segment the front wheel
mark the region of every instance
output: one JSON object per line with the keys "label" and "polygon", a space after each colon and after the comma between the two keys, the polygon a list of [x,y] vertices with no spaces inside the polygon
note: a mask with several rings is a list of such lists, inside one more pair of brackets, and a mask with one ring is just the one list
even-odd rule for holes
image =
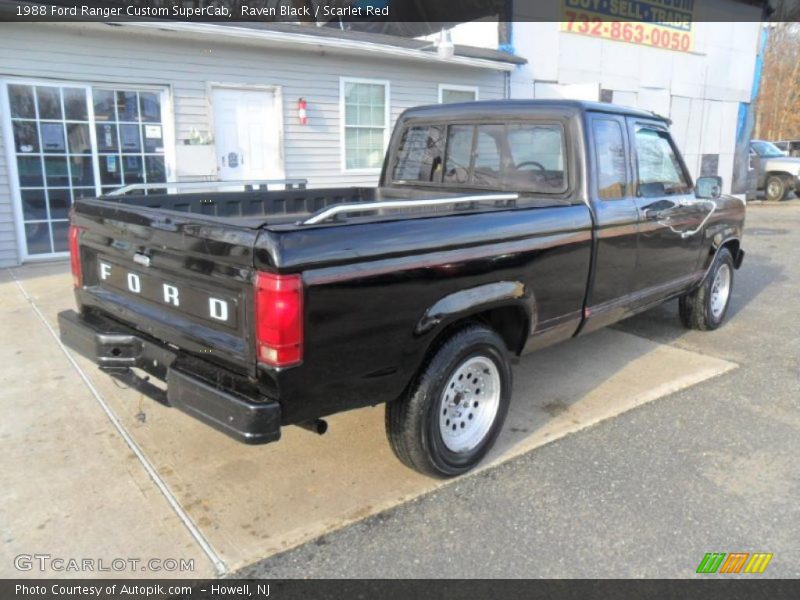
{"label": "front wheel", "polygon": [[721,248],[717,253],[712,266],[706,278],[696,290],[679,298],[679,311],[682,322],[686,328],[701,330],[712,330],[718,328],[724,320],[728,307],[733,286],[734,274],[734,260],[728,248]]}
{"label": "front wheel", "polygon": [[784,199],[788,193],[788,186],[785,178],[777,175],[774,175],[767,178],[765,187],[766,197],[768,201],[780,201]]}
{"label": "front wheel", "polygon": [[507,413],[510,400],[512,377],[507,347],[497,333],[483,325],[474,325],[458,332],[443,344],[424,367],[422,373],[405,397],[388,404],[386,408],[386,423],[387,435],[394,453],[404,464],[424,474],[441,478],[455,476],[466,472],[478,464],[490,449],[499,433]]}

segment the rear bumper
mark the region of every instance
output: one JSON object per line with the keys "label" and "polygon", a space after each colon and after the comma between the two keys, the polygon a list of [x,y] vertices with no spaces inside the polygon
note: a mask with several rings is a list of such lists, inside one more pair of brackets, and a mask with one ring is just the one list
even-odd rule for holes
{"label": "rear bumper", "polygon": [[[174,407],[241,442],[249,444],[262,444],[278,440],[280,436],[280,405],[274,401],[249,398],[234,390],[221,387],[182,368],[179,352],[114,321],[100,316],[82,316],[74,311],[59,312],[58,319],[61,340],[64,344],[97,364],[111,375],[119,378],[155,400]],[[138,368],[168,383],[166,392],[140,378],[130,371],[131,366]],[[230,379],[230,373],[225,373],[215,380],[222,381]],[[212,367],[221,371],[225,369]]]}

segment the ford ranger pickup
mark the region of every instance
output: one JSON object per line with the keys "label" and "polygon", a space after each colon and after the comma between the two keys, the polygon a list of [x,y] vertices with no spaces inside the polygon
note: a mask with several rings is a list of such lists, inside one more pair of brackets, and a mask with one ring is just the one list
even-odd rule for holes
{"label": "ford ranger pickup", "polygon": [[458,475],[477,465],[495,441],[512,400],[512,365],[519,355],[592,331],[677,297],[683,326],[710,331],[724,323],[736,270],[743,261],[744,201],[721,194],[722,179],[708,176],[693,181],[662,116],[608,104],[524,99],[417,107],[404,112],[396,123],[377,188],[309,189],[289,184],[282,189],[174,193],[167,189],[145,195],[111,195],[74,203],[69,241],[77,311],[61,312],[58,319],[64,343],[136,389],[247,444],[278,441],[282,428],[293,424],[323,433],[327,414],[385,403],[387,437],[397,457],[409,467],[438,478]]}

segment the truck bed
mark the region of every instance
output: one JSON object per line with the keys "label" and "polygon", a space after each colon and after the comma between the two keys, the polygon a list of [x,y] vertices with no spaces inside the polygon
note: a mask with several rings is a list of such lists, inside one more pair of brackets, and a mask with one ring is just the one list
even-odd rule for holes
{"label": "truck bed", "polygon": [[[163,193],[144,195],[113,195],[101,196],[98,200],[157,211],[161,213],[170,212],[204,215],[231,225],[253,229],[273,227],[286,229],[329,207],[339,204],[351,204],[410,200],[421,201],[420,207],[405,207],[402,211],[388,208],[379,211],[400,218],[445,213],[468,209],[508,208],[508,201],[473,202],[467,205],[455,206],[451,204],[432,206],[423,206],[422,201],[434,199],[459,199],[466,194],[433,189],[390,187],[342,187],[336,188],[227,191],[204,191],[184,193]],[[531,199],[526,202],[554,205],[553,200]],[[361,213],[361,217],[373,215],[378,211],[372,210]],[[473,195],[493,195],[487,191],[479,191]]]}
{"label": "truck bed", "polygon": [[269,222],[290,222],[295,221],[334,204],[373,201],[379,195],[376,188],[344,187],[343,188],[291,189],[267,191],[258,189],[241,191],[205,191],[177,193],[161,193],[144,195],[102,196],[100,200],[119,203],[127,206],[202,215],[224,219],[228,224],[257,229],[268,223],[265,217],[270,217]]}
{"label": "truck bed", "polygon": [[293,223],[333,205],[345,203],[361,203],[381,201],[450,197],[457,198],[459,194],[426,191],[412,188],[341,187],[337,188],[235,191],[195,192],[170,194],[166,193],[144,195],[102,196],[100,200],[120,203],[127,206],[195,214],[224,219],[226,223],[255,229],[270,225]]}
{"label": "truck bed", "polygon": [[[256,375],[251,321],[253,276],[256,270],[300,272],[313,268],[373,261],[399,254],[436,256],[441,249],[510,242],[521,227],[528,238],[546,230],[551,237],[555,232],[546,213],[537,218],[524,208],[556,208],[578,216],[563,223],[567,239],[577,228],[585,238],[590,224],[588,211],[584,205],[567,208],[556,200],[527,198],[517,204],[516,195],[447,193],[437,189],[348,187],[340,188],[196,192],[175,194],[111,195],[75,202],[72,223],[81,230],[80,239],[84,286],[76,292],[81,306],[134,326],[148,335],[249,376]],[[225,322],[208,316],[208,303],[213,299],[230,307]],[[345,202],[349,211],[329,219],[320,213]],[[180,304],[163,298],[164,285],[180,291]],[[369,210],[359,211],[352,206],[371,203]],[[583,248],[578,263],[589,265]],[[415,228],[407,228],[408,219],[419,221]],[[401,201],[402,208],[391,207],[391,201]],[[503,222],[495,230],[486,224]],[[583,287],[574,296],[582,296]]]}

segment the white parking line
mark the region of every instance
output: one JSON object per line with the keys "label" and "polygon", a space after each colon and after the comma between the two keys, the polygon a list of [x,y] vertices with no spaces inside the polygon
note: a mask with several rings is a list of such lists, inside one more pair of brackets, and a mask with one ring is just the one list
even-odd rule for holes
{"label": "white parking line", "polygon": [[225,576],[228,572],[227,566],[182,506],[140,448],[110,408],[108,404],[91,382],[83,370],[60,340],[59,336],[44,316],[39,308],[11,269],[6,269],[25,298],[30,304],[37,316],[45,326],[94,397],[111,423],[137,458],[148,475],[167,501],[170,506],[206,555],[213,564],[219,576]]}

